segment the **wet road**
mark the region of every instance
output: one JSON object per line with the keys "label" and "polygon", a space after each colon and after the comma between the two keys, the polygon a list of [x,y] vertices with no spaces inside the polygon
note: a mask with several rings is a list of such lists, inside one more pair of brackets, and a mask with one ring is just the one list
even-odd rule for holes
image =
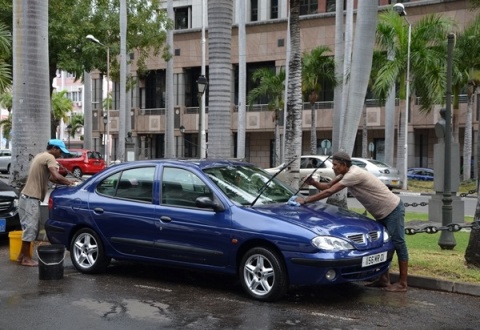
{"label": "wet road", "polygon": [[68,253],[64,265],[64,278],[59,280],[39,280],[39,269],[22,267],[9,260],[8,240],[0,240],[0,329],[45,329],[55,327],[62,329],[274,329],[368,329],[376,328],[417,329],[477,329],[480,310],[480,298],[464,295],[430,291],[412,288],[405,294],[391,293],[357,284],[326,288],[307,288],[291,290],[285,298],[276,303],[263,303],[252,300],[243,293],[239,284],[232,278],[209,274],[202,274],[140,264],[113,262],[106,275],[84,275],[76,271],[70,261]]}

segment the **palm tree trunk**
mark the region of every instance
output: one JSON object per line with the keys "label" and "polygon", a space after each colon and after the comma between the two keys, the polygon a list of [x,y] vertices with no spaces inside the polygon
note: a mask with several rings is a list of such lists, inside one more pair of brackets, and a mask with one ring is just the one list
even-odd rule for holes
{"label": "palm tree trunk", "polygon": [[91,77],[90,72],[84,71],[83,78],[84,87],[83,91],[84,103],[83,101],[84,119],[84,149],[93,149],[92,132],[93,119],[92,112],[92,107],[91,96],[92,98],[91,89]]}
{"label": "palm tree trunk", "polygon": [[475,91],[475,87],[469,84],[468,89],[468,94],[467,109],[465,123],[464,143],[463,150],[463,180],[469,180],[471,177],[471,162],[470,160],[472,156],[472,125],[473,127],[472,118],[472,114],[474,99]]}
{"label": "palm tree trunk", "polygon": [[[173,101],[174,95],[173,91],[174,57],[170,53],[166,66],[166,90],[167,94],[166,101],[166,109],[165,132],[165,158],[174,158],[176,154],[174,136],[174,106]],[[167,33],[167,42],[169,47],[169,51],[172,52],[174,48],[173,41],[173,31],[171,28]],[[167,9],[168,15],[170,19],[174,20],[173,0],[168,0]]]}
{"label": "palm tree trunk", "polygon": [[126,38],[127,34],[127,7],[126,0],[120,0],[120,38],[120,84],[119,113],[119,127],[118,134],[117,155],[117,159],[123,162],[126,160],[125,157],[126,149],[125,151],[126,131],[126,122],[127,118],[130,118],[130,111],[127,116],[126,103],[126,92],[127,62],[126,58],[127,54]]}
{"label": "palm tree trunk", "polygon": [[315,102],[314,102],[312,103],[311,104],[311,131],[310,144],[311,154],[314,155],[317,153],[317,136],[316,132],[317,126],[316,128],[317,118],[317,112],[315,104]]}
{"label": "palm tree trunk", "polygon": [[48,2],[43,0],[14,0],[13,5],[13,111],[13,121],[12,125],[13,137],[12,168],[9,182],[16,184],[25,181],[28,174],[31,156],[44,150],[50,137],[51,113],[48,47]]}
{"label": "palm tree trunk", "polygon": [[344,58],[345,48],[343,34],[344,36],[343,4],[343,0],[336,0],[335,46],[335,75],[339,83],[335,86],[334,93],[334,110],[333,117],[332,140],[332,148],[333,152],[339,151],[340,140],[342,135],[341,132],[341,126],[343,123],[342,115],[343,105],[343,83],[344,79],[343,74]]}
{"label": "palm tree trunk", "polygon": [[375,1],[360,1],[358,5],[356,29],[353,51],[350,85],[344,127],[344,139],[341,148],[349,154],[352,154],[359,122],[364,102],[372,64],[373,50],[375,42],[375,34],[376,28],[378,3]]}
{"label": "palm tree trunk", "polygon": [[300,0],[290,0],[290,12],[291,54],[288,65],[289,71],[287,108],[286,141],[286,157],[285,161],[287,162],[297,157],[297,159],[292,163],[289,174],[289,182],[291,186],[297,189],[299,185],[299,178],[300,158],[302,151],[302,115],[303,107],[301,87],[302,87],[302,76],[300,34],[300,22],[299,18],[300,4]]}
{"label": "palm tree trunk", "polygon": [[[237,1],[238,25],[238,36],[239,58],[239,84],[238,88],[239,92],[238,99],[238,118],[237,141],[237,158],[245,158],[246,123],[245,121],[246,115],[246,41],[245,18],[245,3],[242,1]],[[275,167],[278,160],[278,153],[275,154]],[[278,142],[277,137],[275,134],[275,145],[277,148]],[[278,131],[278,121],[275,122],[275,130]]]}
{"label": "palm tree trunk", "polygon": [[231,34],[233,15],[233,2],[230,0],[211,0],[208,2],[209,52],[209,97],[208,136],[208,158],[228,158],[232,157],[232,136],[230,127],[231,123],[231,107],[232,103],[231,99],[232,83],[231,74]]}

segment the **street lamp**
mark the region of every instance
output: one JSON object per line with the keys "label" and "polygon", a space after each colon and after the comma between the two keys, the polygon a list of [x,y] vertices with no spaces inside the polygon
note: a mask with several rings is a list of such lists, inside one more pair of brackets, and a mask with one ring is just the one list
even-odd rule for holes
{"label": "street lamp", "polygon": [[[202,98],[208,85],[208,80],[204,75],[200,75],[197,80],[197,88],[198,92],[197,95],[199,107],[199,126],[198,139],[199,151],[199,155],[202,155],[202,151],[205,147],[204,139],[205,129],[205,110],[202,104]],[[202,156],[199,157],[202,158]]]}
{"label": "street lamp", "polygon": [[406,99],[405,103],[404,126],[404,141],[405,139],[404,148],[404,158],[403,181],[403,189],[407,190],[407,186],[408,156],[408,114],[409,110],[410,76],[410,62],[411,40],[411,32],[412,26],[406,17],[407,15],[404,5],[401,3],[396,3],[393,8],[400,16],[404,18],[408,25],[408,32],[407,55],[407,61],[406,84]]}
{"label": "street lamp", "polygon": [[110,52],[109,47],[102,43],[92,35],[90,34],[86,36],[86,39],[99,45],[106,48],[107,52],[107,74],[106,78],[107,82],[107,93],[106,112],[106,116],[104,116],[104,124],[106,127],[106,131],[105,154],[105,160],[108,165],[110,161],[109,139],[110,137],[110,129],[109,125],[110,119],[109,110],[110,106],[109,102],[110,86]]}
{"label": "street lamp", "polygon": [[66,129],[68,136],[68,150],[70,147],[70,139],[72,130],[72,126],[70,123],[66,128]]}

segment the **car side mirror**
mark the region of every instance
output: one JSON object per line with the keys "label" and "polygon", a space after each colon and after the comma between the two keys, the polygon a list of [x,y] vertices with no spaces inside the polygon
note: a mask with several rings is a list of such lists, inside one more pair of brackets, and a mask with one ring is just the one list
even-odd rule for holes
{"label": "car side mirror", "polygon": [[196,207],[203,208],[210,208],[214,210],[215,212],[219,212],[224,211],[224,207],[221,203],[215,202],[209,197],[206,196],[196,197],[195,203]]}

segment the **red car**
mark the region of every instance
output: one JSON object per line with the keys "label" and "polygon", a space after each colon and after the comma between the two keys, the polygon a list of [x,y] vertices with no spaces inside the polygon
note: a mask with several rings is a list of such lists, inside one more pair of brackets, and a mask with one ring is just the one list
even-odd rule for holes
{"label": "red car", "polygon": [[102,156],[99,152],[90,150],[80,149],[69,149],[70,154],[63,154],[62,157],[57,159],[57,161],[60,165],[59,170],[60,174],[67,175],[69,171],[76,177],[80,177],[84,174],[95,174],[101,171],[106,167],[105,162]]}

